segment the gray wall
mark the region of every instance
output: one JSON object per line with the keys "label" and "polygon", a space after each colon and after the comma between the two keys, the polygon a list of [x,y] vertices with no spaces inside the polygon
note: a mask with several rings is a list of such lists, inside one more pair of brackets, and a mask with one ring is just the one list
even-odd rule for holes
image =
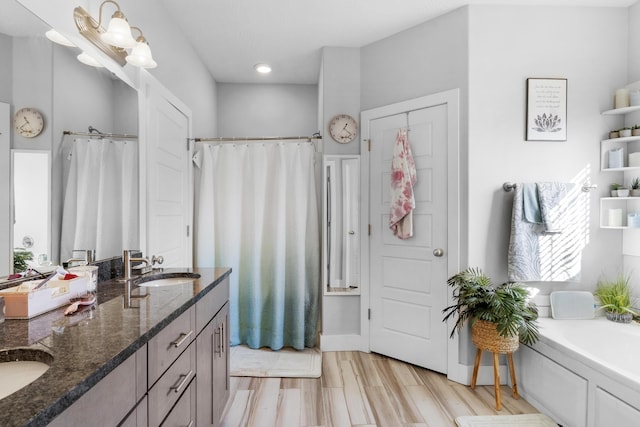
{"label": "gray wall", "polygon": [[311,135],[318,131],[316,122],[318,103],[317,104],[318,91],[316,85],[256,84],[236,84],[218,83],[217,109],[218,113],[218,135],[196,135],[197,137],[216,136],[226,137],[287,136],[304,136]]}

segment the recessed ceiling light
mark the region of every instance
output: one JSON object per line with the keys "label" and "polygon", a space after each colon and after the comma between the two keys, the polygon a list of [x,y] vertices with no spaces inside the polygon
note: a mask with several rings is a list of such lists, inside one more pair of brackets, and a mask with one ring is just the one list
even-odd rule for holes
{"label": "recessed ceiling light", "polygon": [[254,67],[257,72],[262,74],[266,74],[270,73],[272,69],[271,68],[268,64],[260,63],[258,65],[257,63]]}

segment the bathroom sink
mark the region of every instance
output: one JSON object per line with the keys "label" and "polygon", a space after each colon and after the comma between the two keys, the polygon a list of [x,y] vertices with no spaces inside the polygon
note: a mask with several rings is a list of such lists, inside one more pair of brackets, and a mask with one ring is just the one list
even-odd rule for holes
{"label": "bathroom sink", "polygon": [[0,400],[17,391],[31,383],[44,374],[49,368],[53,360],[53,356],[45,351],[34,349],[9,349],[0,351],[0,379]]}
{"label": "bathroom sink", "polygon": [[145,287],[160,287],[193,284],[193,280],[199,278],[201,275],[194,273],[173,273],[169,276],[162,276],[155,278],[151,277],[136,283],[134,283],[138,286]]}

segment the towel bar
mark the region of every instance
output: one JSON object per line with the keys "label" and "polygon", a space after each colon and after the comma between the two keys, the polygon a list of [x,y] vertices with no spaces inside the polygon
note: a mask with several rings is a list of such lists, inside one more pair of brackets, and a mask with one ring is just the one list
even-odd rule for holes
{"label": "towel bar", "polygon": [[[512,182],[505,182],[502,187],[505,192],[510,192],[516,188],[517,184]],[[597,184],[591,184],[587,182],[582,185],[582,188],[581,188],[583,192],[589,192],[592,190],[597,189]]]}

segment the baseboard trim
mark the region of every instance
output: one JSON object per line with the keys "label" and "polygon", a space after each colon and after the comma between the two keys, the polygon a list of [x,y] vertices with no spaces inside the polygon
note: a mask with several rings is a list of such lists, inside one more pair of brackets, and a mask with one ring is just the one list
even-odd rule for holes
{"label": "baseboard trim", "polygon": [[369,352],[369,349],[364,346],[365,341],[361,335],[328,335],[320,334],[320,347],[322,352],[331,351],[356,351]]}

